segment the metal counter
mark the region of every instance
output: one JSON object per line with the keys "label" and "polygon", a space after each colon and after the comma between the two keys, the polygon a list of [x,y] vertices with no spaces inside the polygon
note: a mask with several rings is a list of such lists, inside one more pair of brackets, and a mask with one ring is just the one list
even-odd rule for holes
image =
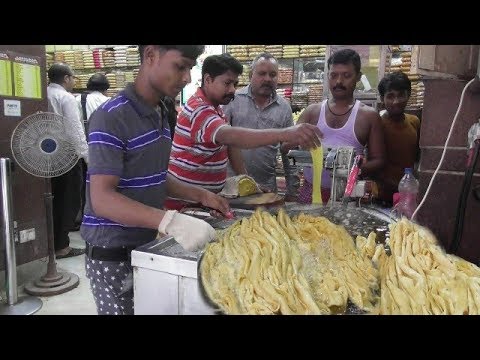
{"label": "metal counter", "polygon": [[[164,237],[144,245],[132,251],[132,262],[134,277],[134,314],[139,315],[155,314],[160,315],[182,315],[186,314],[207,315],[215,314],[215,310],[202,297],[197,281],[197,261],[200,253],[186,251],[171,237]],[[302,212],[317,216],[325,216],[335,223],[343,225],[354,238],[358,235],[367,236],[370,232],[380,228],[384,228],[390,223],[388,216],[373,208],[359,208],[329,207],[294,204],[285,205],[288,215],[295,215]],[[214,228],[225,228],[234,223],[240,217],[250,216],[251,212],[243,211],[235,211],[237,215],[236,220],[207,219]],[[277,212],[279,207],[267,210],[273,213]]]}
{"label": "metal counter", "polygon": [[213,310],[202,300],[197,283],[197,263],[198,253],[186,251],[171,237],[165,237],[146,244],[132,251],[132,262],[134,277],[134,315],[159,314],[213,314]]}

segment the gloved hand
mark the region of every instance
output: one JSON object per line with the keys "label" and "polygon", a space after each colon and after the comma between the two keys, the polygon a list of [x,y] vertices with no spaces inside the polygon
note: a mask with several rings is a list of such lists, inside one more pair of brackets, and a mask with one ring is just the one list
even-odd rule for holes
{"label": "gloved hand", "polygon": [[176,241],[186,250],[191,251],[195,251],[204,248],[205,244],[215,239],[216,233],[213,227],[204,221],[184,214],[179,213],[175,210],[167,210],[158,228],[159,232],[168,235],[173,236]]}

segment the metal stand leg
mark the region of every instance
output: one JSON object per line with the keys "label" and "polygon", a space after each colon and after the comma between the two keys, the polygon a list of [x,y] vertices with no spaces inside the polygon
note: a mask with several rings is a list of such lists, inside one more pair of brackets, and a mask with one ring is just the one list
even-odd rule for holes
{"label": "metal stand leg", "polygon": [[29,315],[38,311],[43,305],[42,301],[38,298],[30,296],[26,296],[18,298],[17,283],[16,263],[15,242],[13,228],[13,221],[11,201],[11,160],[8,158],[0,158],[0,168],[2,199],[2,206],[3,210],[2,223],[3,235],[5,243],[6,282],[7,292],[7,304],[0,304],[0,315]]}
{"label": "metal stand leg", "polygon": [[75,288],[79,285],[79,277],[75,274],[67,272],[57,272],[54,244],[54,228],[52,212],[53,212],[53,196],[51,190],[51,185],[49,179],[45,179],[46,192],[45,193],[45,203],[47,215],[47,231],[49,259],[47,267],[47,273],[35,281],[30,282],[25,285],[25,292],[31,295],[40,296],[52,296],[61,294],[69,291]]}

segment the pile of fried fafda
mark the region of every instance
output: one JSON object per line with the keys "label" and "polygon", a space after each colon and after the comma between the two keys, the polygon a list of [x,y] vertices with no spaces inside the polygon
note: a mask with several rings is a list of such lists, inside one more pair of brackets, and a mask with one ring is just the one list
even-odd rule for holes
{"label": "pile of fried fafda", "polygon": [[369,314],[478,314],[480,310],[480,269],[467,261],[445,253],[429,231],[405,219],[390,225],[389,253],[382,244],[376,244],[376,236],[373,232],[367,238],[358,236],[356,242],[343,227],[332,223],[327,218],[301,214],[291,219],[282,208],[276,217],[263,210],[257,210],[251,217],[242,219],[220,233],[218,241],[208,244],[199,271],[206,295],[226,314],[334,314],[345,313],[349,302]]}

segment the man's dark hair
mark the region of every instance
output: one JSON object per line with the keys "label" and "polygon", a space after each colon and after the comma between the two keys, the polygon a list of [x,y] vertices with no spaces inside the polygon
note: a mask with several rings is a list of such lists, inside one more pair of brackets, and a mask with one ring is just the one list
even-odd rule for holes
{"label": "man's dark hair", "polygon": [[54,83],[61,84],[64,82],[64,78],[66,75],[71,76],[73,76],[73,72],[69,65],[65,63],[59,62],[58,63],[54,63],[48,70],[48,78],[51,83]]}
{"label": "man's dark hair", "polygon": [[92,91],[96,91],[103,92],[109,89],[110,85],[110,84],[107,78],[104,74],[100,73],[96,73],[89,78],[87,85],[87,90]]}
{"label": "man's dark hair", "polygon": [[411,93],[411,82],[406,74],[400,71],[396,71],[386,75],[381,80],[378,85],[378,90],[381,97],[384,97],[386,93],[391,90],[402,91],[406,91],[409,97]]}
{"label": "man's dark hair", "polygon": [[256,65],[260,60],[260,59],[269,60],[273,59],[274,61],[278,63],[277,59],[272,55],[269,53],[265,52],[260,54],[255,57],[251,64],[251,70],[253,70]]}
{"label": "man's dark hair", "polygon": [[336,64],[347,64],[352,63],[357,74],[360,73],[361,66],[361,62],[359,54],[355,50],[349,49],[344,49],[336,52],[331,55],[328,59],[328,69],[330,69],[331,65]]}
{"label": "man's dark hair", "polygon": [[[205,45],[153,45],[161,50],[165,51],[172,50],[178,50],[183,56],[193,60],[196,60],[205,50]],[[138,45],[139,49],[140,57],[141,62],[143,62],[144,50],[147,45]]]}
{"label": "man's dark hair", "polygon": [[204,80],[205,74],[209,74],[213,79],[218,76],[223,74],[230,70],[237,75],[241,75],[243,72],[243,68],[242,64],[228,53],[224,53],[224,54],[208,56],[204,61],[202,67],[202,80],[201,85],[204,86]]}
{"label": "man's dark hair", "polygon": [[291,105],[291,109],[292,113],[295,113],[302,110],[302,108],[301,107],[297,105],[292,105],[291,103],[290,107]]}

